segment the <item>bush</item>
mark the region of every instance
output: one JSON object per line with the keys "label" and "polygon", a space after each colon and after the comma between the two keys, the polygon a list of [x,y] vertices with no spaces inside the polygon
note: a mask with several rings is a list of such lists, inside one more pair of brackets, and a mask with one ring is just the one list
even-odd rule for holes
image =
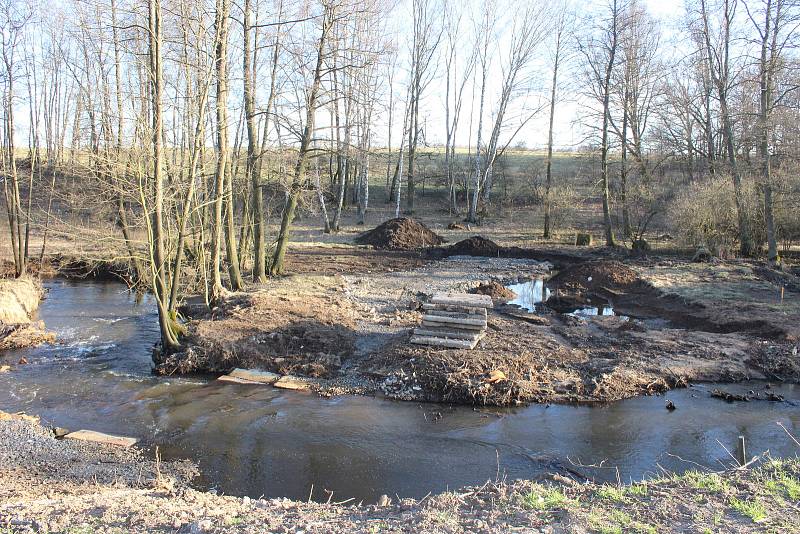
{"label": "bush", "polygon": [[[731,176],[719,175],[704,181],[689,185],[681,194],[677,195],[671,210],[674,228],[684,244],[694,247],[704,245],[720,256],[729,251],[736,250],[739,238],[737,209]],[[762,202],[753,182],[745,179],[743,183],[743,203],[747,216],[750,220],[755,244],[764,243],[765,237],[763,218]]]}

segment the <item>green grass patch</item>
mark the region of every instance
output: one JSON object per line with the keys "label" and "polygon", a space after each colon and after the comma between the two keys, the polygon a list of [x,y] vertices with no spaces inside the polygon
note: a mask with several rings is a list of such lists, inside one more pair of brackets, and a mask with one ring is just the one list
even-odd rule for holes
{"label": "green grass patch", "polygon": [[642,497],[647,496],[648,492],[648,487],[647,482],[643,482],[639,483],[633,483],[625,488],[625,493],[632,496]]}
{"label": "green grass patch", "polygon": [[760,522],[767,518],[767,513],[765,507],[757,500],[741,500],[735,497],[730,500],[731,507],[739,513],[748,517],[754,522]]}
{"label": "green grass patch", "polygon": [[525,506],[531,509],[542,511],[567,508],[575,504],[574,500],[567,497],[560,489],[536,485],[535,484],[528,493],[523,496],[523,502]]}
{"label": "green grass patch", "polygon": [[721,493],[727,491],[729,488],[729,483],[718,474],[714,473],[705,473],[697,471],[687,471],[682,477],[683,480],[694,489],[704,490],[714,493]]}
{"label": "green grass patch", "polygon": [[615,502],[626,502],[629,500],[625,497],[626,492],[625,488],[608,485],[603,485],[597,490],[596,495],[600,498],[605,500],[609,500]]}
{"label": "green grass patch", "polygon": [[765,486],[768,492],[776,496],[780,496],[785,497],[793,501],[800,501],[800,481],[785,473],[779,473],[776,477],[765,482]]}

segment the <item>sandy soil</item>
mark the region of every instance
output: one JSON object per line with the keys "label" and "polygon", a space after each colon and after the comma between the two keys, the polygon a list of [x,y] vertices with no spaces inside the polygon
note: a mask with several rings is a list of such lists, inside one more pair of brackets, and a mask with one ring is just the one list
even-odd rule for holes
{"label": "sandy soil", "polygon": [[190,463],[162,463],[145,458],[141,451],[54,439],[52,432],[34,420],[0,414],[0,530],[9,533],[48,532],[72,534],[98,532],[260,533],[264,532],[321,533],[427,532],[434,533],[488,532],[758,532],[790,533],[800,521],[800,461],[760,459],[749,469],[710,473],[693,472],[630,485],[599,485],[553,474],[536,481],[505,483],[501,479],[419,500],[383,498],[379,504],[299,502],[281,498],[270,500],[221,496],[194,490],[187,483],[195,471]]}
{"label": "sandy soil", "polygon": [[0,279],[0,351],[10,349],[29,347],[53,341],[54,337],[51,333],[46,332],[43,324],[32,319],[44,294],[41,284],[37,279],[26,277],[16,279]]}

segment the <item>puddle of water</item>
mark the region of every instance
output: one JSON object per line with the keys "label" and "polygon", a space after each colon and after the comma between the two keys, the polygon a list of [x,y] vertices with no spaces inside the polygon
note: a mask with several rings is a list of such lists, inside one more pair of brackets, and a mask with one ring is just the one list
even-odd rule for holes
{"label": "puddle of water", "polygon": [[[508,289],[512,290],[517,296],[512,300],[508,301],[508,304],[514,305],[533,313],[541,311],[543,306],[551,296],[551,292],[544,284],[544,280],[539,279],[505,286]],[[617,316],[626,319],[629,317],[616,314],[612,306],[603,305],[605,306],[595,307],[590,306],[577,308],[564,314],[576,317]]]}
{"label": "puddle of water", "polygon": [[[775,456],[794,456],[798,450],[776,423],[780,420],[793,435],[800,435],[800,412],[796,404],[763,402],[729,404],[709,397],[711,386],[677,390],[665,396],[678,407],[673,413],[664,409],[665,397],[642,397],[599,407],[537,405],[515,409],[473,411],[470,407],[394,402],[372,398],[349,396],[325,399],[309,394],[264,387],[209,382],[195,378],[163,378],[150,375],[150,347],[158,339],[153,303],[147,298],[140,305],[117,284],[56,282],[48,283],[51,291],[39,314],[49,327],[64,334],[65,345],[22,351],[31,363],[0,375],[0,409],[40,414],[45,422],[69,428],[85,428],[140,437],[146,446],[158,445],[165,458],[193,458],[205,473],[200,485],[228,494],[306,499],[313,484],[315,499],[328,500],[325,490],[334,491],[334,500],[351,498],[373,503],[381,494],[415,497],[494,479],[498,471],[510,479],[532,477],[553,469],[553,461],[604,464],[605,468],[577,468],[601,480],[615,481],[618,469],[622,479],[637,479],[658,472],[658,465],[677,472],[695,467],[690,461],[717,468],[730,459],[720,443],[732,450],[739,435],[744,435],[752,455],[768,450]],[[800,403],[800,386],[776,386],[774,392]],[[732,391],[764,388],[763,384],[750,383],[724,387]],[[20,352],[8,356],[9,361],[19,359]],[[118,321],[93,320],[123,318]]]}
{"label": "puddle of water", "polygon": [[516,305],[530,312],[536,312],[538,307],[550,297],[550,290],[544,286],[543,280],[539,279],[526,282],[508,285],[506,288],[512,291],[517,295],[514,299],[509,301],[508,304]]}

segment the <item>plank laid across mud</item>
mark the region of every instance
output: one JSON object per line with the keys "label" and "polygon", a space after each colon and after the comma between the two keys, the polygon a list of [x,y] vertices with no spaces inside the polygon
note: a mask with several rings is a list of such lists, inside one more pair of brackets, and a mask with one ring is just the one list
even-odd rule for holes
{"label": "plank laid across mud", "polygon": [[453,339],[437,337],[417,336],[418,335],[412,336],[410,342],[413,344],[436,346],[450,348],[468,349],[470,350],[474,348],[483,336],[481,333],[476,339],[472,340]]}
{"label": "plank laid across mud", "polygon": [[138,442],[138,439],[129,437],[118,436],[106,434],[89,430],[79,430],[65,435],[63,439],[73,439],[83,441],[95,442],[100,443],[128,448]]}
{"label": "plank laid across mud", "polygon": [[487,295],[460,293],[436,293],[431,299],[430,303],[448,306],[460,306],[486,308],[493,308],[493,303],[491,297]]}
{"label": "plank laid across mud", "polygon": [[474,330],[460,330],[456,328],[419,327],[413,330],[414,335],[425,337],[436,337],[453,339],[472,340],[477,338],[481,335],[480,331]]}
{"label": "plank laid across mud", "polygon": [[424,317],[422,323],[423,327],[443,328],[452,327],[464,330],[482,331],[488,326],[485,322],[481,324],[474,324],[452,323],[436,320],[439,319],[447,319],[449,318],[435,317]]}
{"label": "plank laid across mud", "polygon": [[440,323],[458,325],[468,328],[470,327],[487,328],[487,318],[477,318],[473,319],[461,317],[449,317],[437,315],[427,314],[423,318],[423,320],[431,323]]}
{"label": "plank laid across mud", "polygon": [[218,377],[217,381],[233,383],[241,384],[256,385],[264,385],[264,383],[228,375],[223,375]]}
{"label": "plank laid across mud", "polygon": [[435,309],[431,309],[426,311],[426,315],[431,315],[438,316],[456,318],[471,319],[480,319],[485,320],[487,316],[487,313],[485,309],[481,308],[481,312],[475,313],[466,313],[462,312],[446,311]]}
{"label": "plank laid across mud", "polygon": [[479,314],[486,315],[486,308],[482,307],[438,304],[428,303],[424,303],[421,308],[426,311],[432,310],[436,310],[452,312],[472,314]]}
{"label": "plank laid across mud", "polygon": [[281,377],[281,375],[267,371],[236,368],[226,376],[264,384],[272,384],[278,381]]}

